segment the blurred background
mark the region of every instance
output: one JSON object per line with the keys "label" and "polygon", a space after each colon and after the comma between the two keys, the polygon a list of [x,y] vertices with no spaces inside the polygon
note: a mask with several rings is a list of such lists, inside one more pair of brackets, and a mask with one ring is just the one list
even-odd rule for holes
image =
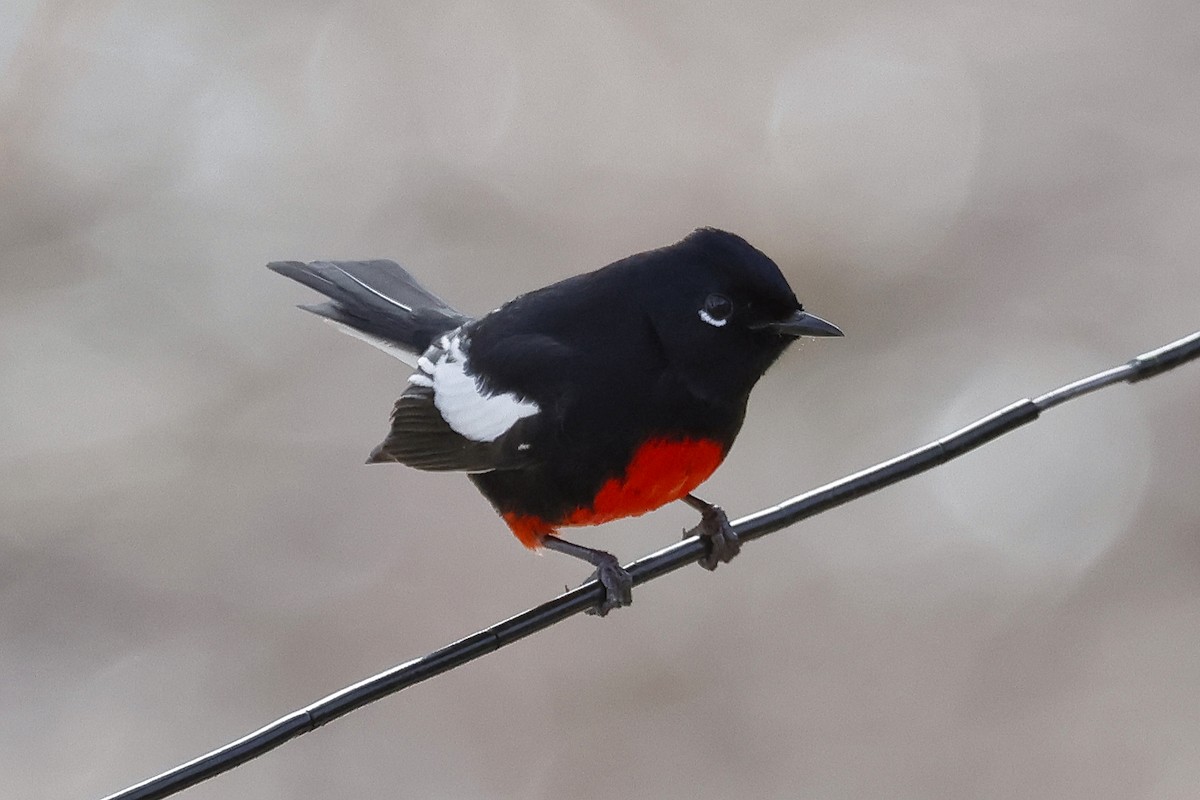
{"label": "blurred background", "polygon": [[[267,260],[393,257],[464,311],[481,314],[517,294],[712,225],[737,231],[777,260],[808,308],[844,327],[847,337],[796,346],[758,386],[740,442],[703,493],[739,516],[933,439],[1001,406],[1120,362],[1200,328],[1200,6],[1193,2],[910,3],[454,2],[8,2],[0,13],[0,743],[4,797],[99,797],[189,759],[350,683],[529,607],[586,577],[572,559],[526,553],[463,477],[364,464],[408,375],[402,365],[292,307],[315,296],[262,268]],[[758,543],[713,575],[693,567],[637,591],[635,607],[600,620],[580,618],[365,709],[186,793],[189,798],[449,797],[1193,798],[1200,783],[1200,365],[1080,400],[966,458]],[[631,559],[672,542],[695,515],[682,505],[575,537]]]}

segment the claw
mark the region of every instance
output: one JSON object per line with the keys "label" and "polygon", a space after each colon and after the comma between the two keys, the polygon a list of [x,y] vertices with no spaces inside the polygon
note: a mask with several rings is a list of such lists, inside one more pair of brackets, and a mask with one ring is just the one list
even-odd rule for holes
{"label": "claw", "polygon": [[707,554],[699,560],[699,564],[707,570],[715,570],[719,563],[727,563],[740,552],[741,543],[722,508],[689,495],[686,502],[701,511],[701,521],[693,530],[686,532],[684,538],[688,538],[693,535],[698,535],[708,541],[709,547]]}
{"label": "claw", "polygon": [[632,590],[633,582],[631,574],[620,566],[619,562],[614,556],[609,556],[610,560],[606,559],[599,565],[589,580],[598,580],[606,588],[606,597],[601,603],[587,610],[586,614],[603,617],[611,610],[632,604]]}

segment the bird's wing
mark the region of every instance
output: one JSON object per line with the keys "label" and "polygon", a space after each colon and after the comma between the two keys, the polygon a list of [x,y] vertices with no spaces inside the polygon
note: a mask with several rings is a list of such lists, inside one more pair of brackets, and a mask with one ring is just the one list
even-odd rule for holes
{"label": "bird's wing", "polygon": [[[385,441],[373,451],[367,463],[394,461],[425,470],[478,472],[519,468],[536,462],[555,418],[561,413],[563,394],[553,387],[560,373],[556,362],[563,357],[563,347],[545,337],[524,335],[475,349],[466,334],[460,331],[442,337],[418,360],[418,368],[409,379],[409,386],[394,406],[391,429]],[[524,376],[515,382],[537,391],[522,391],[513,387],[513,375]],[[481,351],[478,359],[472,358],[475,350]]]}

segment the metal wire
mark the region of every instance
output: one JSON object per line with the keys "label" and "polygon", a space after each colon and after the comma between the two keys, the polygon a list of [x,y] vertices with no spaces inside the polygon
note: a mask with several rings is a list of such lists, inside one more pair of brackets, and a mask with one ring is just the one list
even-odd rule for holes
{"label": "metal wire", "polygon": [[[591,581],[549,601],[424,656],[405,663],[343,689],[216,750],[114,794],[104,800],[151,800],[168,796],[239,765],[358,708],[499,649],[600,603],[605,591],[597,581]],[[1035,399],[1023,399],[928,445],[732,522],[741,541],[751,541],[946,462],[1038,418],[1042,411],[1117,382],[1134,382],[1154,376],[1200,356],[1200,331],[1142,355],[1122,365],[1060,387]],[[635,587],[695,562],[706,554],[707,543],[696,535],[644,557],[628,565]]]}

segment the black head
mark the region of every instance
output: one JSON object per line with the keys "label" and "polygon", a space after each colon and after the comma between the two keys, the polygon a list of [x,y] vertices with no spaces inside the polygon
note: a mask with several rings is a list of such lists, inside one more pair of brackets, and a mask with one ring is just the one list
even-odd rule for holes
{"label": "black head", "polygon": [[678,365],[693,386],[722,386],[725,393],[734,388],[743,396],[791,343],[801,336],[841,336],[839,328],[805,312],[775,262],[737,235],[711,228],[701,228],[674,245],[644,254],[640,270],[644,278],[645,310],[674,365]]}

